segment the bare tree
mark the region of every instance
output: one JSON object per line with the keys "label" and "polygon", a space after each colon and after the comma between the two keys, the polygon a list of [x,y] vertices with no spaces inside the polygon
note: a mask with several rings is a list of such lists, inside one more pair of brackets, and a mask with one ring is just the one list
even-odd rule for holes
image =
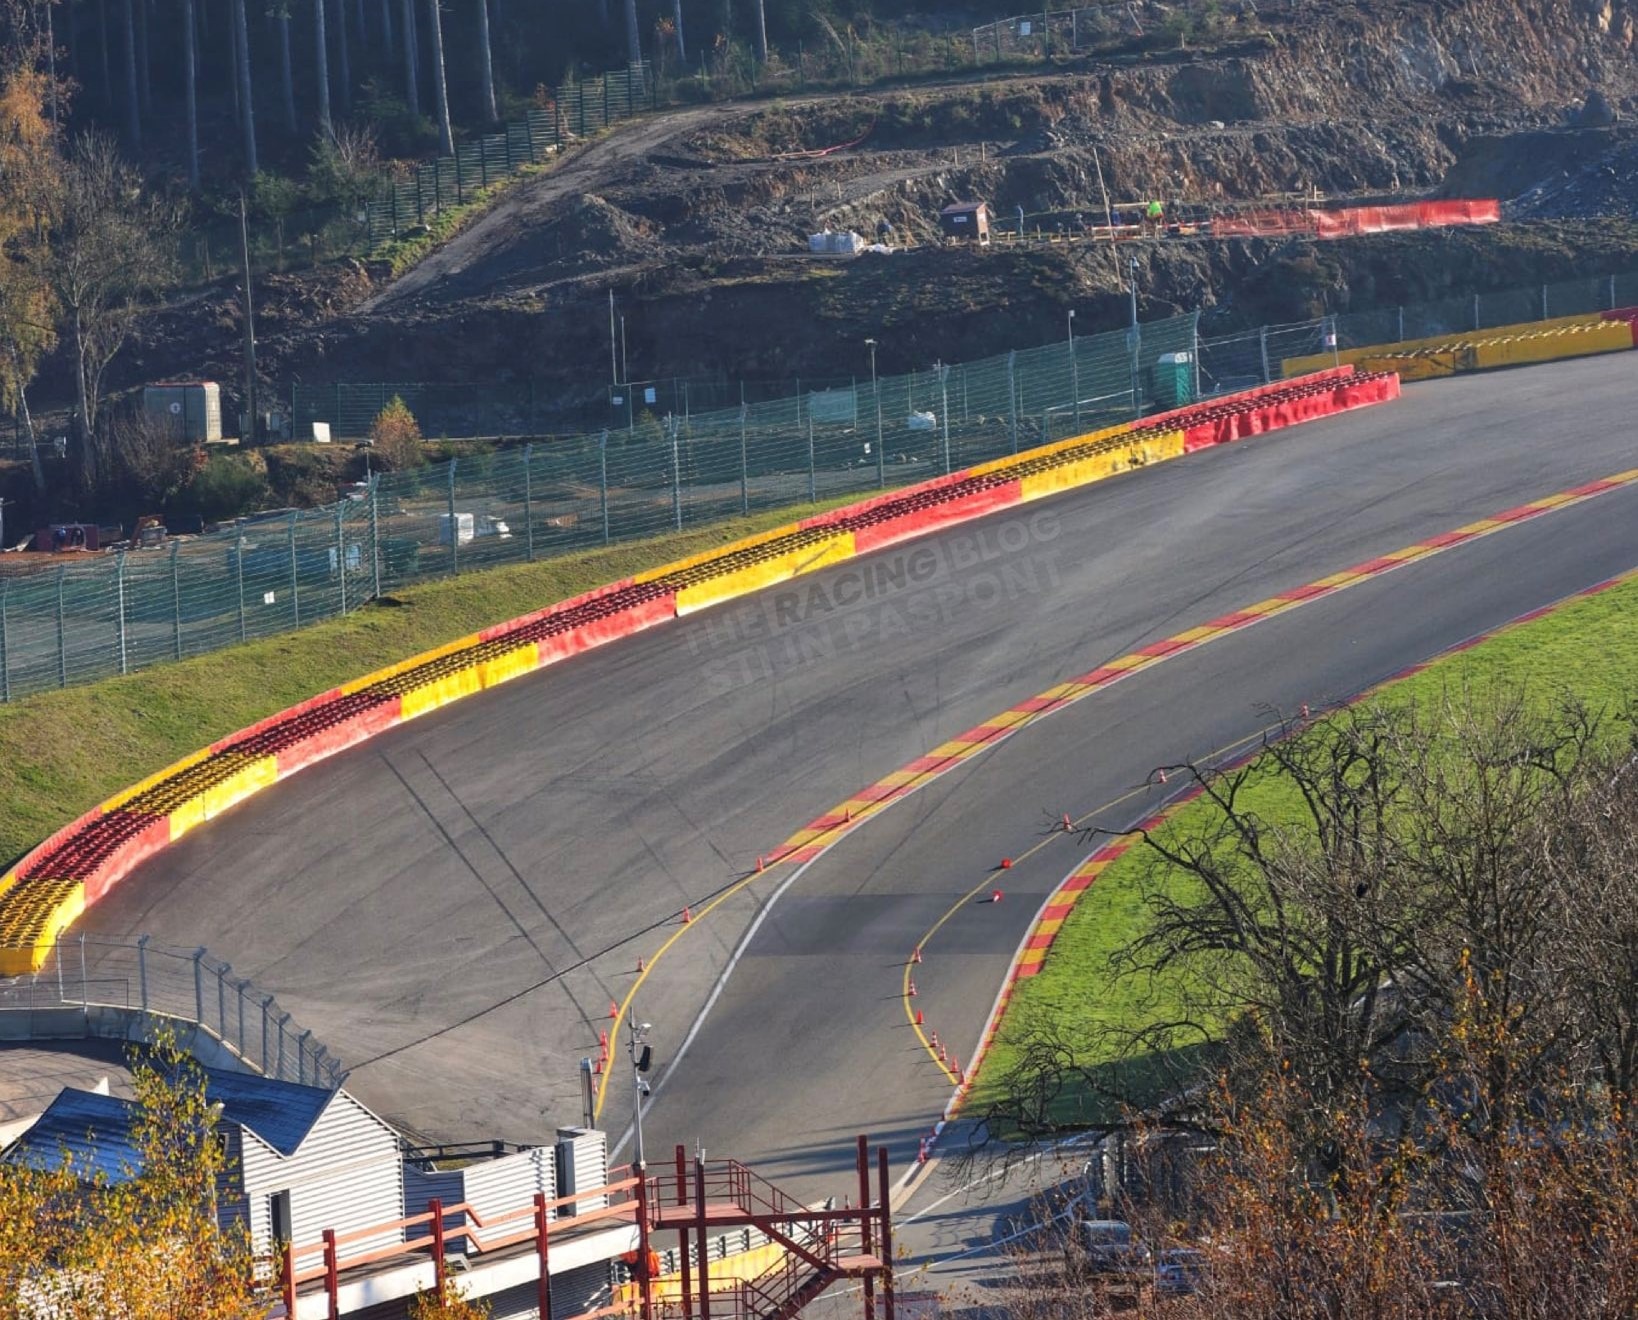
{"label": "bare tree", "polygon": [[197,106],[197,36],[194,0],[183,0],[182,19],[183,32],[186,132],[189,187],[197,192],[200,182],[198,119]]}
{"label": "bare tree", "polygon": [[248,32],[244,0],[232,0],[232,15],[234,27],[235,62],[241,105],[241,124],[243,135],[245,171],[247,176],[254,176],[259,170],[254,114]]}
{"label": "bare tree", "polygon": [[496,123],[498,118],[494,84],[488,0],[476,0],[478,13],[478,35],[480,66],[480,85],[482,108],[487,122]]}
{"label": "bare tree", "polygon": [[281,0],[273,16],[276,27],[279,48],[281,103],[286,131],[293,136],[298,132],[298,122],[295,102],[290,28],[291,16],[288,0]]}
{"label": "bare tree", "polygon": [[63,164],[61,186],[55,191],[47,218],[45,273],[58,310],[61,336],[68,345],[76,399],[74,432],[83,478],[93,484],[104,464],[98,428],[103,378],[109,364],[124,345],[132,323],[145,301],[166,281],[173,262],[174,208],[164,199],[146,192],[137,173],[122,160],[111,140],[90,133],[74,142]]}
{"label": "bare tree", "polygon": [[428,26],[431,43],[431,66],[433,78],[435,108],[441,152],[447,155],[455,153],[449,111],[440,0],[427,0]]}
{"label": "bare tree", "polygon": [[333,131],[328,65],[325,0],[313,0],[314,16],[315,77],[318,94],[318,106],[319,128],[321,136],[329,136]]}
{"label": "bare tree", "polygon": [[411,115],[418,118],[421,114],[419,95],[419,54],[414,0],[402,0],[402,17],[406,102]]}

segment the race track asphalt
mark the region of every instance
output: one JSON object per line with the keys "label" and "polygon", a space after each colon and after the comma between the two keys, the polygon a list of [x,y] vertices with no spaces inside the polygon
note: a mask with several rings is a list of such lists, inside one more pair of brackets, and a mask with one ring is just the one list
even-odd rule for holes
{"label": "race track asphalt", "polygon": [[[1062,679],[1240,606],[1523,502],[1638,465],[1625,355],[1412,387],[1399,402],[1192,456],[883,553],[629,639],[415,721],[252,800],[148,863],[84,918],[84,927],[207,946],[278,999],[353,1069],[349,1088],[409,1130],[451,1140],[485,1135],[536,1141],[579,1118],[577,1064],[685,904],[696,908],[807,821],[942,741]],[[900,1163],[949,1093],[908,1029],[897,995],[901,961],[923,929],[999,860],[1032,844],[1045,818],[1084,813],[1141,781],[1153,765],[1211,751],[1258,726],[1264,709],[1345,694],[1475,632],[1638,563],[1638,494],[1627,489],[1507,530],[1176,658],[1056,715],[884,813],[802,874],[772,909],[680,1063],[674,1056],[749,924],[791,871],[778,866],[685,933],[652,973],[637,1004],[661,1060],[647,1132],[652,1153],[679,1141],[755,1161],[802,1193],[831,1189],[846,1137],[862,1129],[891,1140]],[[927,1016],[965,1057],[1036,902],[1079,860],[1066,839],[1006,874],[1006,901],[963,909],[941,932],[918,979]],[[618,1133],[630,1097],[613,1087],[602,1124]]]}

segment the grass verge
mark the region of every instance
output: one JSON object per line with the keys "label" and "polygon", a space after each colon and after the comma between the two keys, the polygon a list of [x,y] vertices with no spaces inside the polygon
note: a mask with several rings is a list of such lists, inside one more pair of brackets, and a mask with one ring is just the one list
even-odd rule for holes
{"label": "grass verge", "polygon": [[334,686],[448,641],[609,583],[862,498],[857,492],[813,505],[792,506],[688,531],[527,564],[485,570],[402,590],[393,597],[399,606],[371,606],[344,618],[115,679],[26,698],[0,707],[0,851],[7,865],[56,829],[126,786],[245,726]]}
{"label": "grass verge", "polygon": [[[981,1065],[968,1106],[976,1112],[994,1099],[1002,1080],[1020,1060],[1023,1038],[1035,1027],[1051,1024],[1061,1035],[1078,1065],[1093,1070],[1117,1065],[1096,1028],[1102,1024],[1138,1025],[1171,1017],[1178,1008],[1178,984],[1114,974],[1110,957],[1140,931],[1145,915],[1140,892],[1153,855],[1138,842],[1104,870],[1077,903],[1059,933],[1040,974],[1016,985],[1002,1027]],[[1545,616],[1504,630],[1467,650],[1448,654],[1417,673],[1384,686],[1372,695],[1383,701],[1423,703],[1468,685],[1479,689],[1501,680],[1545,702],[1567,692],[1595,707],[1615,707],[1633,694],[1632,674],[1638,673],[1638,581],[1636,577],[1594,596],[1573,600]],[[1271,780],[1251,784],[1242,803],[1269,821],[1299,823],[1304,815],[1288,783]],[[1180,809],[1166,827],[1197,835],[1216,808],[1198,800]],[[1088,1096],[1067,1090],[1055,1107],[1061,1118],[1089,1115]],[[1143,1060],[1127,1060],[1120,1067],[1143,1072]]]}

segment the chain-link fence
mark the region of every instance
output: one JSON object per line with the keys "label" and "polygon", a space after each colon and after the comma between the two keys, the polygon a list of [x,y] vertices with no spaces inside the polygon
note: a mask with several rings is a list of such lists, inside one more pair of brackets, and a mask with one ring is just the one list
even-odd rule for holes
{"label": "chain-link fence", "polygon": [[112,1010],[131,1019],[118,1024],[116,1033],[125,1037],[137,1018],[148,1035],[179,1022],[197,1024],[246,1064],[266,1076],[312,1086],[339,1087],[345,1075],[338,1061],[275,1002],[205,950],[168,946],[148,939],[82,934],[60,938],[39,972],[0,980],[0,1013],[41,1014],[40,1036],[59,1034],[62,1009],[82,1009],[89,1015],[92,1010]]}
{"label": "chain-link fence", "polygon": [[1281,377],[1281,362],[1288,357],[1316,354],[1330,347],[1327,337],[1333,326],[1330,317],[1284,326],[1262,327],[1257,330],[1200,340],[1198,352],[1200,392],[1205,395],[1229,393],[1269,383]]}
{"label": "chain-link fence", "polygon": [[249,519],[209,535],[98,557],[40,558],[41,570],[0,576],[0,700],[131,671],[338,616],[396,587],[477,567],[522,561],[698,526],[754,510],[906,484],[1190,400],[1197,317],[1191,315],[908,375],[814,388],[780,399],[684,415],[627,410],[628,424],[379,476],[358,497],[321,509]]}
{"label": "chain-link fence", "polygon": [[1589,277],[1482,294],[1464,295],[1421,303],[1339,314],[1335,318],[1339,347],[1344,349],[1463,333],[1566,316],[1588,314],[1638,305],[1638,273]]}

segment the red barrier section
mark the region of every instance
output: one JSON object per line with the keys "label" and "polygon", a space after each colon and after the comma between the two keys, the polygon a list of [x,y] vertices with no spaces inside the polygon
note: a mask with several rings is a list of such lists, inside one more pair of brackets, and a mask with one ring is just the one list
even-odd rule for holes
{"label": "red barrier section", "polygon": [[856,554],[864,554],[924,534],[949,524],[963,522],[1018,504],[1021,498],[1021,482],[1015,478],[978,491],[968,496],[939,502],[922,509],[855,530],[854,534]]}
{"label": "red barrier section", "polygon": [[832,526],[839,522],[852,519],[862,514],[866,514],[882,506],[925,493],[938,491],[967,480],[969,475],[965,469],[905,487],[901,487],[831,511],[801,520],[796,526],[802,530]]}
{"label": "red barrier section", "polygon": [[1307,208],[1301,209],[1249,211],[1213,219],[1212,234],[1219,236],[1276,236],[1311,233],[1323,239],[1370,233],[1471,224],[1498,223],[1501,217],[1500,202],[1494,199],[1454,199],[1448,200],[1330,209]]}
{"label": "red barrier section", "polygon": [[667,593],[642,602],[618,613],[542,639],[537,643],[539,663],[546,664],[640,631],[676,617],[676,593]]}
{"label": "red barrier section", "polygon": [[519,617],[492,626],[479,631],[476,635],[480,641],[489,641],[539,621],[625,590],[633,585],[633,579],[627,578]]}
{"label": "red barrier section", "polygon": [[277,771],[281,778],[382,732],[398,723],[401,709],[401,698],[394,697],[367,708],[361,713],[341,723],[317,731],[298,742],[276,752]]}
{"label": "red barrier section", "polygon": [[170,823],[168,817],[115,811],[109,814],[109,819],[126,818],[121,823],[129,832],[123,841],[112,848],[107,855],[94,863],[90,872],[83,877],[85,886],[85,902],[88,906],[97,901],[122,877],[150,856],[165,848],[170,842]]}
{"label": "red barrier section", "polygon": [[1267,402],[1267,390],[1248,396],[1239,396],[1200,413],[1199,419],[1185,429],[1185,452],[1233,441],[1343,411],[1399,397],[1400,383],[1396,373],[1353,374],[1333,370],[1305,380],[1304,387]]}

